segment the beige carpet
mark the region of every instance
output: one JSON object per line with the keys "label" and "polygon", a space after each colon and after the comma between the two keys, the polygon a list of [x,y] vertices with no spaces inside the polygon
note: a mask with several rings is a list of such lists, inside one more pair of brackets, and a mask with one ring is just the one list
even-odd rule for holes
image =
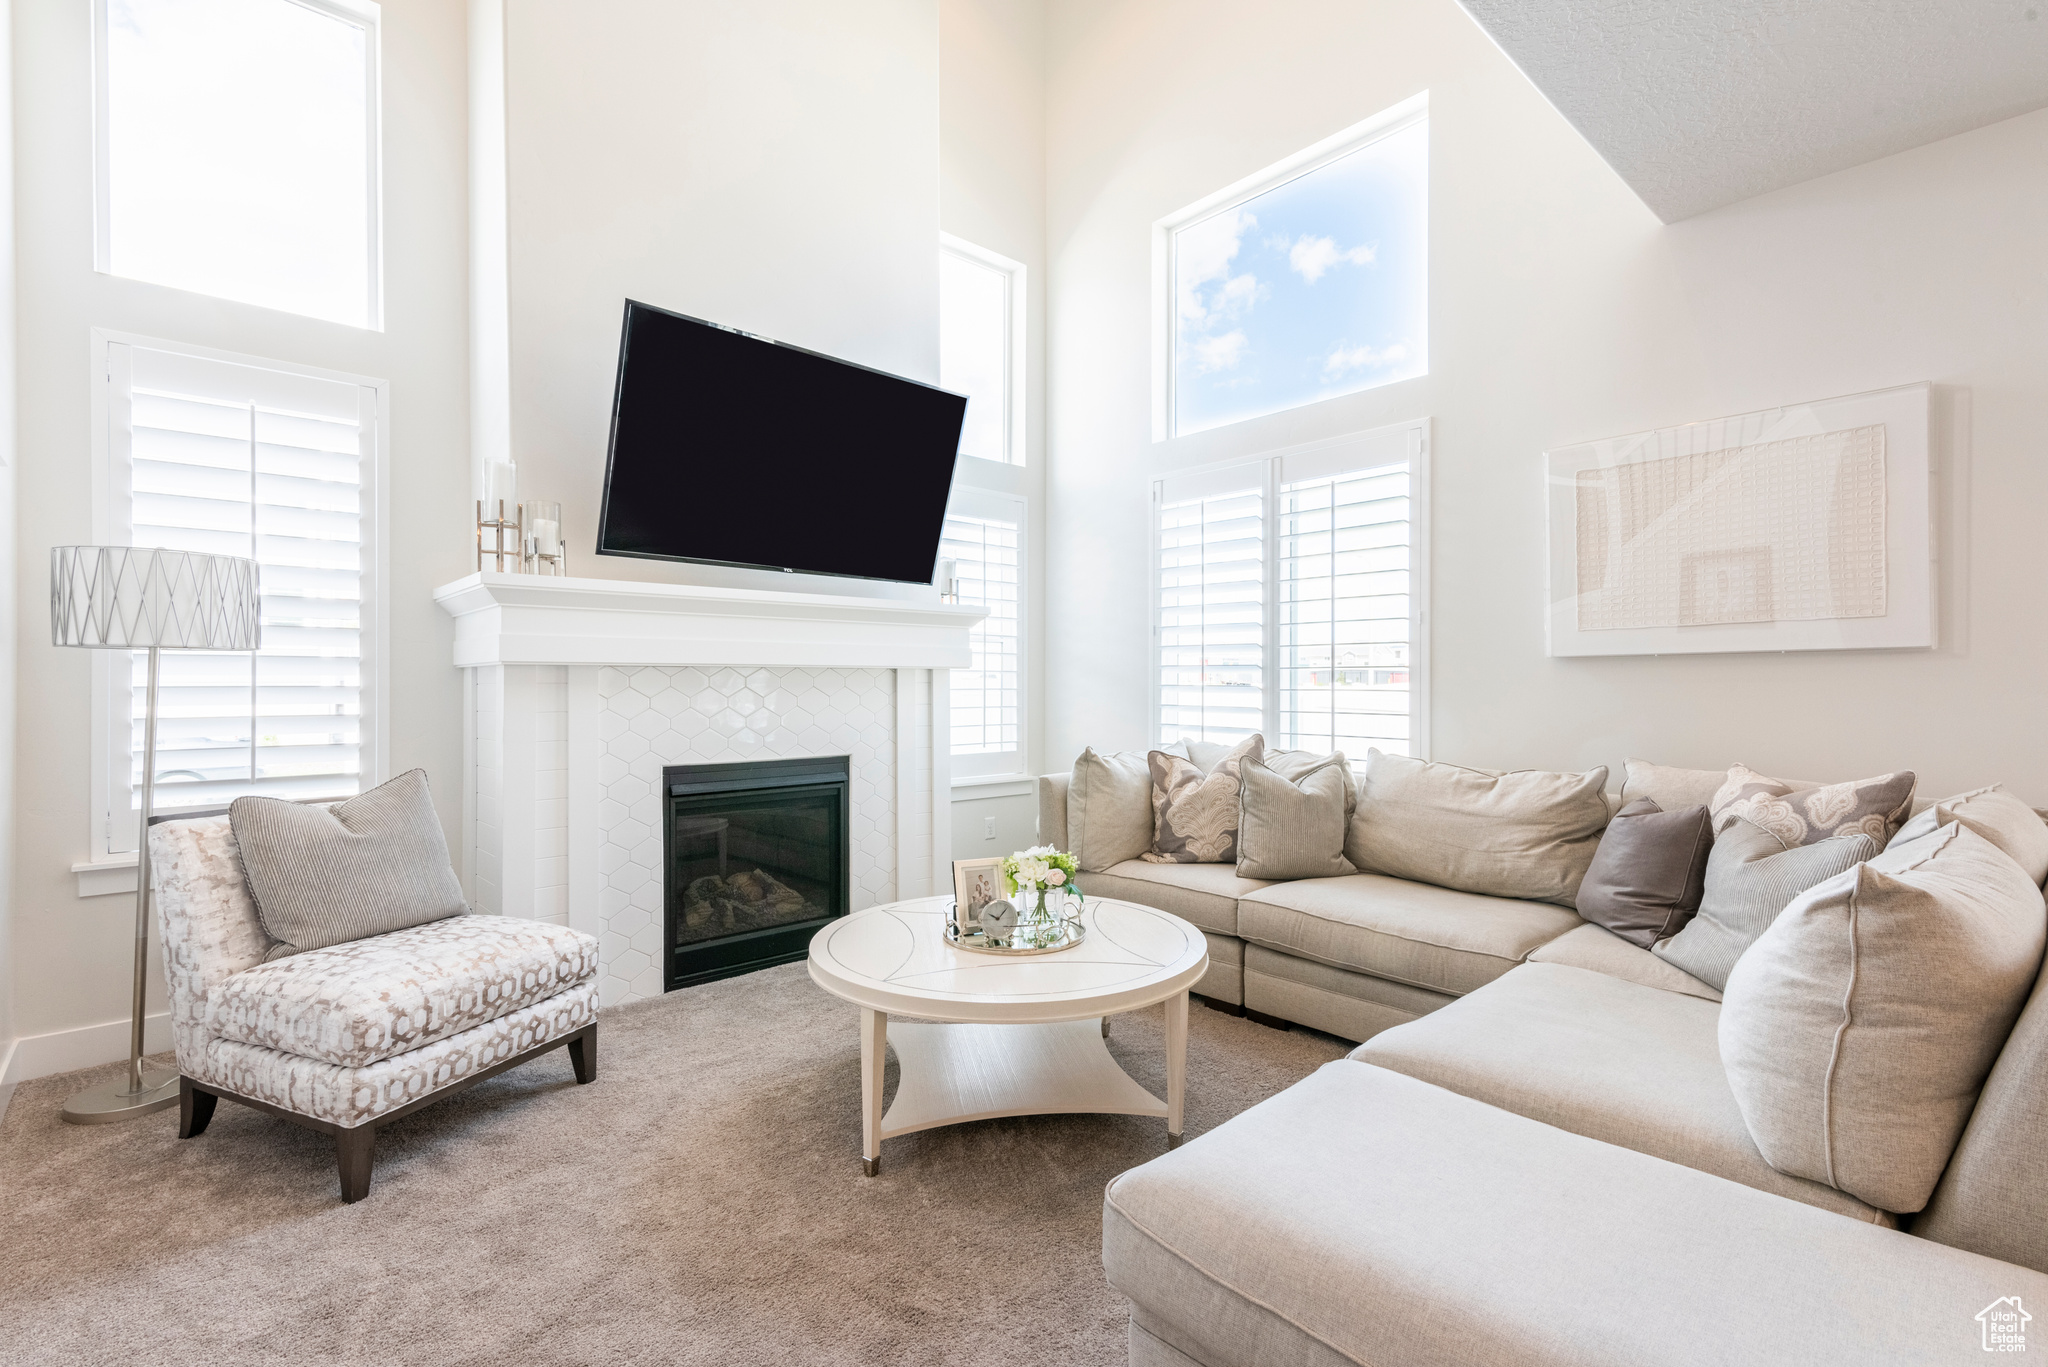
{"label": "beige carpet", "polygon": [[[22,1084],[0,1125],[0,1361],[12,1363],[742,1364],[838,1363],[1121,1364],[1125,1306],[1104,1282],[1099,1259],[1101,1190],[1114,1175],[1163,1152],[1163,1121],[1130,1117],[1037,1117],[973,1123],[887,1141],[879,1178],[859,1173],[857,1010],[817,990],[799,963],[674,994],[602,1017],[599,1081],[579,1089],[560,1051],[394,1124],[380,1135],[375,1185],[364,1203],[340,1205],[330,1140],[224,1101],[205,1136],[178,1142],[174,1109],[125,1126],[71,1128],[57,1118],[63,1097],[115,1068]],[[1343,1044],[1305,1031],[1279,1032],[1197,1006],[1191,1013],[1188,1133],[1196,1136],[1342,1054]],[[1163,1091],[1160,1011],[1117,1018],[1110,1045],[1138,1080]]]}

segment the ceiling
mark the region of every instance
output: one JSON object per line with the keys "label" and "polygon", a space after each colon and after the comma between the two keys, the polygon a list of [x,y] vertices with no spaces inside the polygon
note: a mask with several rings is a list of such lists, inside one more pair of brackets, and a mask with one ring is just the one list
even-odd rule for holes
{"label": "ceiling", "polygon": [[1467,11],[1664,222],[1674,222],[1748,197],[2048,106],[2048,0],[1459,0]]}

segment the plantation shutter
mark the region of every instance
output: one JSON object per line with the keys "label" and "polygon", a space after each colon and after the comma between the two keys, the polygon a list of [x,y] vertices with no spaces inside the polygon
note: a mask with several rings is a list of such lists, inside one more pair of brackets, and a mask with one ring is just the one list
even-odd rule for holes
{"label": "plantation shutter", "polygon": [[1021,771],[1021,718],[1020,584],[1022,517],[1017,499],[962,490],[961,507],[946,514],[939,558],[952,564],[960,603],[988,608],[988,616],[970,630],[971,666],[950,671],[951,754],[965,759],[953,766],[958,775]]}
{"label": "plantation shutter", "polygon": [[1231,743],[1260,730],[1264,720],[1265,540],[1266,467],[1264,462],[1191,476],[1174,476],[1155,485],[1157,562],[1156,681],[1161,743],[1187,738]]}
{"label": "plantation shutter", "polygon": [[[217,806],[251,792],[286,798],[342,797],[359,791],[363,774],[366,427],[375,422],[376,391],[368,386],[132,345],[109,346],[110,451],[117,490],[115,513],[133,544],[251,557],[260,564],[262,648],[255,653],[162,652],[155,803],[159,810]],[[117,708],[113,736],[113,814],[139,807],[147,656],[136,651],[127,670],[126,709]],[[109,833],[112,850],[132,849],[134,836],[115,820]]]}

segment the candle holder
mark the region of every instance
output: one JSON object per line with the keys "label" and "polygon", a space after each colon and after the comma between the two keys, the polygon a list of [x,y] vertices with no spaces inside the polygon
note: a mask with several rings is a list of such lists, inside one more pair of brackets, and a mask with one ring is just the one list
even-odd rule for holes
{"label": "candle holder", "polygon": [[561,505],[554,501],[534,501],[523,504],[520,511],[524,530],[523,559],[527,572],[558,577],[567,575],[566,548],[561,537]]}
{"label": "candle holder", "polygon": [[[513,519],[507,520],[504,500],[496,501],[496,518],[486,517],[486,504],[484,500],[477,501],[477,570],[483,571],[487,555],[494,560],[494,570],[506,573],[508,557],[512,573],[524,572],[522,549],[524,541],[520,511],[516,507]],[[491,548],[485,546],[486,531],[492,532]]]}

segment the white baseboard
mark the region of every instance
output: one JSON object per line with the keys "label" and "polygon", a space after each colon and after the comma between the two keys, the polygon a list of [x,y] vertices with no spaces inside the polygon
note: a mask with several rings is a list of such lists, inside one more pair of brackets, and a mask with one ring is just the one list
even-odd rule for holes
{"label": "white baseboard", "polygon": [[[15,1039],[5,1054],[4,1068],[0,1068],[0,1086],[127,1059],[132,1021],[124,1018],[99,1024]],[[145,1052],[162,1052],[173,1047],[168,1011],[147,1015],[144,1026]]]}

